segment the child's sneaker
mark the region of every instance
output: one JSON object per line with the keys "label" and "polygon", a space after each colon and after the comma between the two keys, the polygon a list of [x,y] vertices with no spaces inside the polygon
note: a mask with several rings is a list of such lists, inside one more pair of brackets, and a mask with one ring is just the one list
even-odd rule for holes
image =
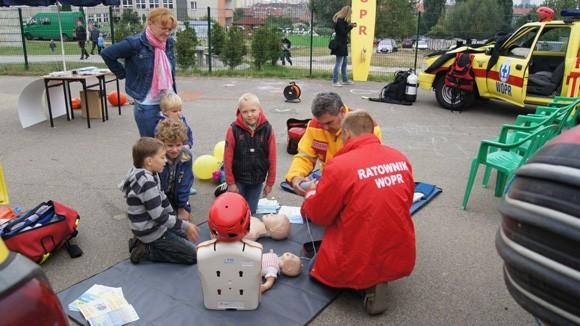
{"label": "child's sneaker", "polygon": [[382,313],[386,311],[388,307],[387,298],[387,288],[388,282],[383,282],[385,283],[380,283],[370,288],[365,291],[365,295],[363,301],[363,305],[366,312],[370,315],[377,315]]}
{"label": "child's sneaker", "polygon": [[349,80],[350,81],[344,81],[343,80],[342,85],[353,85],[354,83],[353,82]]}
{"label": "child's sneaker", "polygon": [[228,186],[226,182],[222,183],[215,188],[214,193],[215,197],[217,197],[222,194],[228,191]]}
{"label": "child's sneaker", "polygon": [[191,187],[189,194],[190,196],[193,195],[197,194],[197,190],[193,187]]}
{"label": "child's sneaker", "polygon": [[337,87],[342,87],[342,84],[338,82],[334,82],[333,81],[332,86]]}
{"label": "child's sneaker", "polygon": [[146,253],[146,248],[144,243],[139,240],[135,238],[129,239],[129,241],[130,261],[134,264],[139,264],[140,261]]}

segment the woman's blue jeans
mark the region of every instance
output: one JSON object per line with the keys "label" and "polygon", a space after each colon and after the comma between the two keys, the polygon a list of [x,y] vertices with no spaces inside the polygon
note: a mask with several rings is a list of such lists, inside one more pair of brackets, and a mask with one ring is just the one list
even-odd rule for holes
{"label": "woman's blue jeans", "polygon": [[347,69],[347,63],[348,61],[347,56],[338,56],[337,54],[336,58],[336,62],[333,71],[333,83],[337,83],[338,81],[339,68],[340,66],[340,71],[342,75],[342,81],[346,82],[347,80],[348,82]]}
{"label": "woman's blue jeans", "polygon": [[134,109],[134,118],[138,128],[141,137],[155,137],[155,130],[157,123],[159,119],[160,111],[160,105],[146,105],[135,102]]}

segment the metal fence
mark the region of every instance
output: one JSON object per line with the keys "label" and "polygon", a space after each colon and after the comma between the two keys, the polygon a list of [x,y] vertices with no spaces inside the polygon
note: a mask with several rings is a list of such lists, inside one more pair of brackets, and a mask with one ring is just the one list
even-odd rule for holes
{"label": "metal fence", "polygon": [[[283,5],[278,6],[261,4],[257,1],[243,8],[232,9],[214,8],[193,8],[194,0],[182,10],[169,1],[171,9],[175,12],[179,22],[178,30],[183,29],[185,25],[195,29],[198,41],[192,70],[216,74],[232,69],[225,64],[222,57],[214,53],[217,44],[208,35],[212,22],[216,22],[227,29],[236,28],[240,30],[247,52],[240,64],[233,68],[239,75],[255,75],[258,70],[252,55],[252,42],[259,26],[267,26],[277,33],[277,37],[287,36],[291,43],[291,55],[292,65],[282,65],[279,59],[274,66],[269,61],[261,67],[262,73],[266,73],[270,76],[286,76],[305,77],[314,75],[325,78],[330,76],[335,60],[328,48],[329,39],[333,31],[330,27],[315,23],[307,4]],[[135,1],[136,5],[111,8],[102,6],[81,8],[73,7],[69,12],[57,10],[56,6],[46,7],[29,7],[0,9],[0,63],[25,66],[38,65],[47,66],[57,70],[63,70],[63,60],[70,67],[103,64],[97,49],[89,39],[87,42],[87,49],[91,55],[87,60],[81,60],[81,53],[72,31],[79,12],[83,13],[86,25],[92,25],[103,35],[106,47],[118,39],[127,22],[123,20],[123,13],[130,9],[142,24],[150,7],[144,1]],[[399,70],[412,68],[415,60],[415,52],[418,51],[417,69],[422,69],[423,58],[428,52],[448,48],[458,40],[429,39],[418,41],[419,49],[416,50],[414,40],[410,39],[402,39],[376,40],[371,61],[370,74],[371,78],[382,79]],[[383,16],[376,19],[388,19]]]}

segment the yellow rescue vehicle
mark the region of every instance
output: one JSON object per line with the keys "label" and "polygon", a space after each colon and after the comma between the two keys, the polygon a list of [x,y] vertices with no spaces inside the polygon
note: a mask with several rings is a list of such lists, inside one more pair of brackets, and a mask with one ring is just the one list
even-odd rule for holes
{"label": "yellow rescue vehicle", "polygon": [[[449,109],[463,109],[471,105],[476,98],[495,99],[511,103],[522,107],[526,104],[544,105],[557,95],[572,97],[580,97],[580,9],[566,9],[561,12],[563,20],[556,21],[536,22],[526,24],[508,36],[495,42],[478,47],[460,47],[447,51],[430,54],[426,59],[427,70],[419,74],[419,86],[424,89],[435,91],[437,101],[443,107]],[[447,86],[445,82],[446,76],[455,63],[457,53],[468,53],[471,59],[469,75],[473,81],[472,92]]]}

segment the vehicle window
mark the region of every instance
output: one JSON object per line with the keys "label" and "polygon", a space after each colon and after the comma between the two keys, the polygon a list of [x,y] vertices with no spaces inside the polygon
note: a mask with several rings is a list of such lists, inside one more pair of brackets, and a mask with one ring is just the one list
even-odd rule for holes
{"label": "vehicle window", "polygon": [[539,27],[535,26],[521,30],[517,33],[511,37],[511,39],[506,42],[502,48],[501,55],[506,56],[516,57],[523,58],[527,57],[533,44],[534,40],[538,33]]}
{"label": "vehicle window", "polygon": [[44,25],[50,25],[50,18],[46,17],[42,17],[41,20],[41,24]]}
{"label": "vehicle window", "polygon": [[556,26],[552,27],[546,27],[542,32],[539,37],[534,50],[535,51],[565,53],[567,49],[568,42],[570,34],[570,27],[566,26]]}

